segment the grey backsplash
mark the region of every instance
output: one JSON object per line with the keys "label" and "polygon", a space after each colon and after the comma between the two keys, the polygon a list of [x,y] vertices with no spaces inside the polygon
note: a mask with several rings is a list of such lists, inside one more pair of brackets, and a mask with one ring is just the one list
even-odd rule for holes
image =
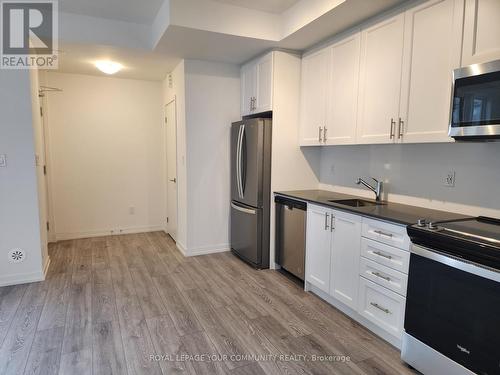
{"label": "grey backsplash", "polygon": [[[466,143],[432,144],[378,145],[330,146],[321,148],[320,171],[320,183],[356,188],[355,181],[358,177],[373,177],[387,181],[385,188],[389,194],[395,194],[496,209],[500,209],[500,142],[495,143]],[[448,171],[456,171],[456,187],[447,187],[443,184]]]}

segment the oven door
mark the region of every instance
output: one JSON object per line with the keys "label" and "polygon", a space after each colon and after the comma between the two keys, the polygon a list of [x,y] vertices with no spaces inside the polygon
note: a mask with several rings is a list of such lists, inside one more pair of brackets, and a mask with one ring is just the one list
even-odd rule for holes
{"label": "oven door", "polygon": [[453,91],[449,136],[461,139],[478,139],[482,138],[491,139],[496,139],[500,138],[500,60],[495,61],[483,64],[478,64],[455,70],[453,80],[454,84]]}
{"label": "oven door", "polygon": [[405,332],[445,356],[477,374],[500,374],[500,274],[492,270],[479,267],[470,263],[434,252],[412,244],[412,252],[410,261],[405,320],[404,324]]}

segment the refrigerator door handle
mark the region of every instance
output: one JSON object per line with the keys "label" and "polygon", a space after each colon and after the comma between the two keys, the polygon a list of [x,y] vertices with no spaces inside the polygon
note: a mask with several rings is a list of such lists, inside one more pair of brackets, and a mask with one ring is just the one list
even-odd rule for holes
{"label": "refrigerator door handle", "polygon": [[257,213],[256,210],[245,208],[235,204],[236,203],[231,202],[231,207],[238,211],[249,214],[255,215]]}
{"label": "refrigerator door handle", "polygon": [[242,169],[243,169],[242,163],[243,145],[243,140],[245,132],[245,123],[240,126],[241,133],[240,131],[239,138],[239,142],[238,140],[239,146],[239,152],[238,156],[239,158],[238,162],[239,170],[239,184],[240,198],[244,198],[244,190]]}
{"label": "refrigerator door handle", "polygon": [[240,179],[241,179],[240,170],[241,165],[240,163],[241,143],[240,145],[241,140],[242,126],[240,125],[238,134],[236,150],[236,175],[238,195],[241,199],[242,197],[242,193],[240,187],[241,186]]}

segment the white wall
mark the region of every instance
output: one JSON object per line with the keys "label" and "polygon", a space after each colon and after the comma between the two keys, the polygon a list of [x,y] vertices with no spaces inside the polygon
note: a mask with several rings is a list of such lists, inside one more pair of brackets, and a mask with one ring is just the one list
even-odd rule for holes
{"label": "white wall", "polygon": [[[51,168],[50,173],[56,236],[57,240],[98,235],[164,229],[165,207],[162,88],[160,82],[155,82],[70,74],[48,73],[47,77],[48,85],[63,89],[63,93],[50,93],[48,99],[48,115]],[[131,214],[130,207],[134,207],[135,213]]]}
{"label": "white wall", "polygon": [[221,250],[229,250],[230,182],[230,123],[240,120],[240,79],[239,66],[205,61],[185,60],[186,103],[187,185],[188,234],[187,247],[189,254],[196,254]]}
{"label": "white wall", "polygon": [[[362,188],[358,190],[354,182],[359,176],[374,177],[386,181],[385,191],[389,193],[389,200],[432,208],[474,215],[500,217],[500,197],[498,193],[500,184],[500,143],[457,143],[451,144],[368,145],[323,147],[321,155],[321,175],[320,180],[323,188],[356,193],[370,197],[374,194]],[[456,186],[452,188],[444,186],[443,181],[448,171],[456,171]]]}
{"label": "white wall", "polygon": [[[12,284],[39,280],[43,280],[42,257],[38,200],[34,148],[34,138],[32,120],[32,104],[30,77],[30,72],[19,70],[0,70],[0,154],[7,154],[7,167],[0,169],[0,285]],[[26,252],[26,259],[23,263],[12,264],[8,262],[8,252],[15,248],[20,248]]]}

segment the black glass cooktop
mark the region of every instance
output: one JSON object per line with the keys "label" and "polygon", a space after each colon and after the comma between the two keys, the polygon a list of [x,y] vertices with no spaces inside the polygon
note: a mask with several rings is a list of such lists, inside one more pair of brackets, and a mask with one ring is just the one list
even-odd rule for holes
{"label": "black glass cooktop", "polygon": [[490,267],[500,270],[500,220],[491,218],[481,217],[454,220],[431,223],[422,223],[408,226],[407,231],[413,243],[430,249],[439,251]]}

